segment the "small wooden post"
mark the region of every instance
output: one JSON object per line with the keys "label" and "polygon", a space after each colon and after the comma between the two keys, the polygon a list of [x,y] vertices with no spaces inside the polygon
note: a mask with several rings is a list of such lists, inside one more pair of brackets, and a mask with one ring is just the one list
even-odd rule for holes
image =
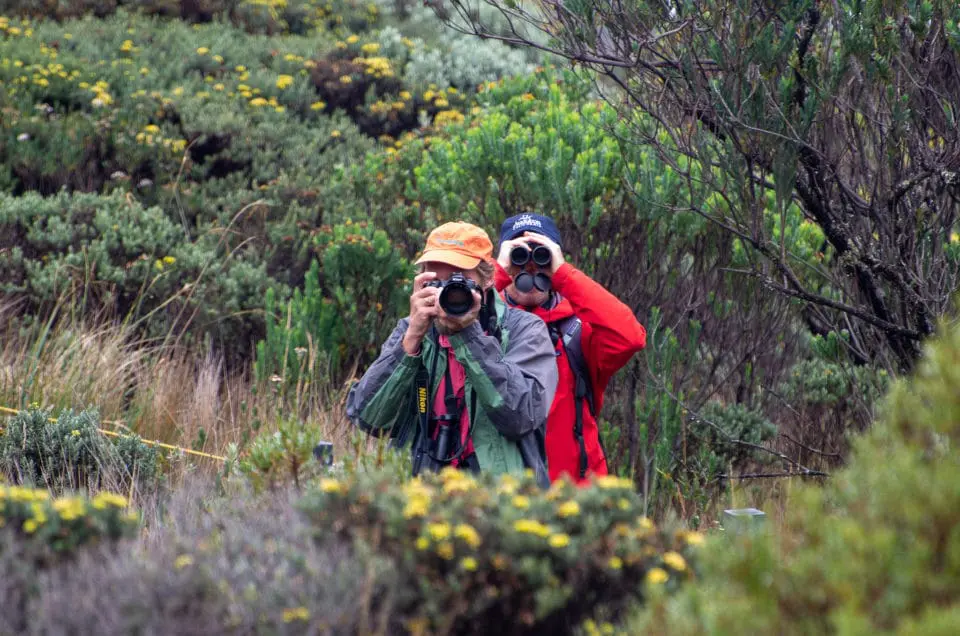
{"label": "small wooden post", "polygon": [[722,525],[726,533],[733,535],[737,535],[764,529],[766,526],[766,516],[764,512],[754,508],[743,508],[723,510]]}

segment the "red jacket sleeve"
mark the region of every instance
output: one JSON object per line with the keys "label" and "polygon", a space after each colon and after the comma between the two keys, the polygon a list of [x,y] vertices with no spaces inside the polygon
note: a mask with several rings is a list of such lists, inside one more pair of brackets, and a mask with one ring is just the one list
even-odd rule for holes
{"label": "red jacket sleeve", "polygon": [[636,318],[631,309],[598,283],[569,263],[564,263],[552,277],[553,287],[571,303],[577,316],[592,327],[590,341],[584,343],[584,355],[596,367],[597,381],[604,387],[610,377],[626,364],[633,355],[644,348],[646,343],[646,331]]}
{"label": "red jacket sleeve", "polygon": [[494,282],[497,292],[501,292],[509,286],[513,280],[509,274],[498,262],[494,261],[495,273]]}

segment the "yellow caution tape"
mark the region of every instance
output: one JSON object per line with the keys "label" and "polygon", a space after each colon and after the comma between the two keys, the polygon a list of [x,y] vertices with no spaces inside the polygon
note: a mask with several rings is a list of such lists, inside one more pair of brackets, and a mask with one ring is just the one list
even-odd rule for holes
{"label": "yellow caution tape", "polygon": [[[158,441],[153,441],[141,438],[141,441],[145,444],[159,447],[184,453],[216,460],[221,461],[226,461],[225,457],[163,443]],[[101,433],[108,436],[125,438],[126,437],[133,437],[130,435],[126,435],[113,431],[102,429],[96,429]],[[7,407],[0,406],[0,412],[8,413],[15,415],[20,413],[21,411]],[[56,418],[48,418],[52,422],[56,422]],[[108,422],[106,423],[123,424],[119,422]],[[0,426],[0,434],[4,429]]]}

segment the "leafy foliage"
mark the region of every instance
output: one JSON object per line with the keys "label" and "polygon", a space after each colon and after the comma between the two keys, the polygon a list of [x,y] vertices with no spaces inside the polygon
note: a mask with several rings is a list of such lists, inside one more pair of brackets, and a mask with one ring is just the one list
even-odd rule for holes
{"label": "leafy foliage", "polygon": [[704,552],[702,578],[672,599],[658,598],[629,629],[682,634],[752,632],[795,634],[816,632],[827,634],[884,630],[905,633],[928,633],[939,628],[949,632],[957,628],[958,555],[960,551],[957,514],[960,497],[956,446],[960,432],[960,365],[960,330],[954,325],[943,329],[936,342],[929,344],[912,378],[896,381],[886,399],[885,415],[870,431],[856,440],[849,467],[832,477],[824,488],[804,487],[779,532],[737,537],[733,545],[723,545],[729,538],[715,538]]}
{"label": "leafy foliage", "polygon": [[[957,122],[960,7],[948,0],[913,0],[899,3],[843,1],[825,5],[815,0],[782,3],[694,0],[683,5],[637,3],[624,7],[598,2],[578,2],[558,12],[547,6],[516,12],[512,0],[490,1],[493,11],[551,38],[547,46],[516,31],[509,39],[549,51],[608,79],[613,86],[603,94],[630,127],[623,140],[647,148],[702,190],[704,197],[693,197],[686,209],[726,230],[750,255],[749,274],[770,289],[810,303],[808,320],[817,333],[851,329],[848,352],[860,362],[875,362],[891,369],[908,370],[919,354],[921,340],[933,333],[936,317],[948,309],[948,298],[960,275],[951,245],[956,234],[960,181],[955,170],[960,131]],[[768,219],[788,216],[793,205],[822,233],[822,266],[814,266],[777,236]],[[469,1],[451,0],[446,20],[463,30],[490,38],[489,20],[472,12]]]}

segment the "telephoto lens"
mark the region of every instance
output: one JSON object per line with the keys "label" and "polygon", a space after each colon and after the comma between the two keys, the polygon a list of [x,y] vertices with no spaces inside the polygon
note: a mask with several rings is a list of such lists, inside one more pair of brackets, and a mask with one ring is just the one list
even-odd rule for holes
{"label": "telephoto lens", "polygon": [[481,291],[479,287],[473,280],[465,278],[461,273],[455,273],[446,281],[433,280],[425,283],[424,287],[440,287],[439,305],[448,315],[455,316],[463,315],[469,312],[474,306],[473,290]]}
{"label": "telephoto lens", "polygon": [[452,315],[462,315],[468,313],[473,306],[474,302],[474,298],[472,292],[466,285],[452,284],[445,287],[441,293],[439,300],[440,305],[447,314]]}

